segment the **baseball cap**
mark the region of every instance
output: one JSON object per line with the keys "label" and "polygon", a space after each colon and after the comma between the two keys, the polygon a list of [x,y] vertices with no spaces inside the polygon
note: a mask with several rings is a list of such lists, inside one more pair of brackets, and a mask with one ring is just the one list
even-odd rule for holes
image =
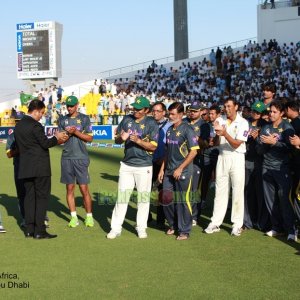
{"label": "baseball cap", "polygon": [[257,112],[261,113],[266,110],[266,108],[265,104],[261,101],[256,101],[256,102],[252,104],[251,109]]}
{"label": "baseball cap", "polygon": [[197,111],[201,109],[201,105],[199,101],[193,101],[189,107],[188,108],[189,110],[193,110]]}
{"label": "baseball cap", "polygon": [[78,104],[78,98],[75,96],[68,96],[66,100],[66,105],[69,106],[76,106],[74,105]]}
{"label": "baseball cap", "polygon": [[150,106],[150,102],[146,97],[140,96],[135,99],[135,102],[130,105],[137,109],[149,108]]}

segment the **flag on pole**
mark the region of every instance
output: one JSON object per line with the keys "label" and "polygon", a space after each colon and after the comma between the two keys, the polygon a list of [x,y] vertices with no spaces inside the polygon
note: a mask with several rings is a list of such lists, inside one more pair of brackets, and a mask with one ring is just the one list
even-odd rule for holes
{"label": "flag on pole", "polygon": [[31,99],[33,99],[33,96],[29,94],[21,93],[20,94],[20,101],[22,106],[26,106]]}

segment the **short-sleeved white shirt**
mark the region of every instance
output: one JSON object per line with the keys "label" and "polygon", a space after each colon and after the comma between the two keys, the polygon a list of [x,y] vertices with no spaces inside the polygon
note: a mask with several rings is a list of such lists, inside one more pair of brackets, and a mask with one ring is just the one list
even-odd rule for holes
{"label": "short-sleeved white shirt", "polygon": [[237,113],[235,120],[230,123],[230,122],[226,117],[222,118],[222,122],[220,122],[218,117],[218,120],[220,124],[220,125],[224,125],[228,134],[234,139],[243,141],[243,142],[238,148],[234,149],[229,143],[224,136],[220,136],[220,144],[219,148],[220,152],[226,154],[234,152],[241,153],[246,153],[246,142],[248,137],[249,131],[249,125],[247,120],[242,117],[238,114]]}

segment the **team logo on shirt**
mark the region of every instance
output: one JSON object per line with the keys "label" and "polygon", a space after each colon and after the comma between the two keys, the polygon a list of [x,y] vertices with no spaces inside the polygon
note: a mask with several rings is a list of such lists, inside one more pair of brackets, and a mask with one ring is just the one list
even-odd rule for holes
{"label": "team logo on shirt", "polygon": [[200,127],[199,129],[199,126],[195,126],[194,128],[194,132],[195,130],[196,132],[199,131]]}
{"label": "team logo on shirt", "polygon": [[144,124],[141,124],[140,127],[142,130],[146,127],[145,126]]}
{"label": "team logo on shirt", "polygon": [[250,132],[246,130],[245,132],[244,130],[243,136],[246,137],[247,137],[249,133]]}
{"label": "team logo on shirt", "polygon": [[79,119],[76,120],[77,124],[81,124],[81,120]]}
{"label": "team logo on shirt", "polygon": [[278,142],[281,138],[281,135],[277,133],[274,133],[273,136]]}
{"label": "team logo on shirt", "polygon": [[130,123],[132,122],[128,123],[128,128],[131,128],[132,127],[132,123]]}
{"label": "team logo on shirt", "polygon": [[282,133],[283,132],[283,128],[280,128],[279,127],[278,132]]}
{"label": "team logo on shirt", "polygon": [[181,134],[181,132],[179,130],[177,133],[176,131],[176,135],[178,138]]}

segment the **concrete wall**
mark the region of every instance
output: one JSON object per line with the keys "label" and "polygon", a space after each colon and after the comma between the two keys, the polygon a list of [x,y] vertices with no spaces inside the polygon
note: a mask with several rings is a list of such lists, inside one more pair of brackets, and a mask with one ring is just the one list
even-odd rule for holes
{"label": "concrete wall", "polygon": [[257,37],[258,43],[262,43],[265,38],[267,42],[271,39],[275,38],[280,44],[285,43],[296,42],[300,41],[300,16],[298,16],[298,6],[286,7],[280,7],[279,5],[274,9],[267,8],[263,10],[262,6],[258,5],[257,8],[257,20],[258,24],[257,29]]}

